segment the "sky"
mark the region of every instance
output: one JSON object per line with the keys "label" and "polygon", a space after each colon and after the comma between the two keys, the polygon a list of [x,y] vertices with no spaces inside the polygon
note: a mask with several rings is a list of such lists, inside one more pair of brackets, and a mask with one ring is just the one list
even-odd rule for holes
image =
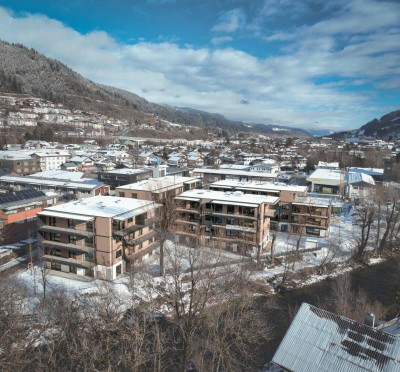
{"label": "sky", "polygon": [[400,108],[400,1],[355,0],[69,0],[0,0],[0,39],[13,43],[21,43],[64,63],[85,77],[97,82],[133,92],[153,102],[223,114],[230,119],[254,123],[285,125],[307,129],[339,130],[357,128],[373,119]]}

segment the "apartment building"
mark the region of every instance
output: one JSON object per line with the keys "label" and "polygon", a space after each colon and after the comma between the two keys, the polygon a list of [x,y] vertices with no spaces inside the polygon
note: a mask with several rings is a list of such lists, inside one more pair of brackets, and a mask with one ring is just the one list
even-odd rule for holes
{"label": "apartment building", "polygon": [[4,176],[0,177],[0,188],[7,190],[17,191],[27,189],[32,189],[44,191],[51,191],[56,192],[62,195],[64,200],[72,200],[89,197],[97,195],[108,195],[110,190],[109,186],[97,181],[96,179],[87,178],[83,178],[84,172],[73,172],[58,170],[53,170],[51,171],[41,172],[24,177],[18,176]]}
{"label": "apartment building", "polygon": [[40,166],[40,162],[36,159],[31,158],[29,154],[22,151],[0,151],[0,170],[5,173],[15,173],[23,176],[35,173],[41,170]]}
{"label": "apartment building", "polygon": [[98,180],[110,186],[112,190],[120,186],[126,185],[138,182],[153,177],[153,173],[152,169],[144,168],[139,168],[135,169],[129,168],[124,168],[120,169],[116,169],[108,171],[102,171],[98,172]]}
{"label": "apartment building", "polygon": [[307,195],[308,186],[287,185],[283,183],[261,182],[244,182],[232,180],[225,180],[212,183],[208,186],[211,190],[222,191],[240,191],[246,194],[257,195],[261,195],[279,197],[279,207],[275,211],[275,215],[271,217],[271,229],[278,229],[278,224],[282,215],[286,222],[291,219],[292,204],[298,195]]}
{"label": "apartment building", "polygon": [[271,217],[271,229],[276,230],[293,232],[316,236],[327,236],[333,207],[334,207],[336,202],[335,198],[312,197],[307,194],[308,186],[289,185],[281,183],[253,182],[240,182],[227,180],[215,182],[210,185],[210,190],[231,191],[239,191],[253,195],[266,195],[279,197],[279,207]]}
{"label": "apartment building", "polygon": [[49,269],[69,273],[107,280],[113,280],[126,271],[126,264],[139,259],[153,251],[156,247],[156,233],[153,228],[155,212],[161,206],[150,201],[122,198],[110,196],[98,196],[47,208],[39,213],[41,223],[40,230],[44,252],[43,259]]}
{"label": "apartment building", "polygon": [[225,249],[247,255],[252,254],[258,254],[263,251],[269,239],[270,219],[275,214],[279,204],[279,197],[256,195],[249,195],[239,191],[231,192],[226,192],[210,190],[188,190],[175,198],[178,204],[177,210],[180,214],[176,222],[176,232],[179,237],[180,241],[189,243],[194,241],[202,245]]}
{"label": "apartment building", "polygon": [[37,231],[37,213],[41,212],[46,207],[58,203],[61,196],[53,192],[49,192],[45,193],[37,190],[29,189],[15,192],[8,192],[0,195],[0,220],[1,244],[6,245],[13,244],[28,239],[36,239]]}
{"label": "apartment building", "polygon": [[31,155],[31,157],[39,162],[41,171],[45,171],[57,169],[60,169],[61,164],[65,163],[71,156],[69,152],[61,150],[59,151],[55,151],[37,152]]}
{"label": "apartment building", "polygon": [[292,205],[291,215],[287,220],[288,223],[287,228],[284,223],[285,219],[281,217],[281,230],[289,229],[295,233],[299,233],[308,235],[312,235],[320,237],[324,237],[328,236],[332,210],[333,201],[329,198],[323,198],[307,196],[297,196]]}
{"label": "apartment building", "polygon": [[211,168],[196,168],[193,170],[193,174],[203,177],[203,182],[206,186],[211,183],[223,180],[250,181],[270,181],[276,179],[277,175],[273,173],[259,172],[254,172],[245,170],[220,168],[219,169]]}
{"label": "apartment building", "polygon": [[158,202],[162,202],[169,198],[173,198],[183,192],[188,190],[201,188],[201,179],[197,177],[167,176],[163,177],[153,178],[123,186],[117,187],[115,191],[117,196],[122,197],[134,198],[144,200],[152,200]]}

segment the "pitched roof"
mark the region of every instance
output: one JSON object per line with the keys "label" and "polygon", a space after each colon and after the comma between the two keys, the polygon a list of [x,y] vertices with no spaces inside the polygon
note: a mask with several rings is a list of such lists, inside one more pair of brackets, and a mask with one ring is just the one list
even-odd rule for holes
{"label": "pitched roof", "polygon": [[291,371],[318,371],[322,372],[335,371],[348,372],[374,371],[378,372],[387,371],[400,371],[400,338],[346,318],[315,307],[306,303],[303,303],[273,358],[273,363]]}

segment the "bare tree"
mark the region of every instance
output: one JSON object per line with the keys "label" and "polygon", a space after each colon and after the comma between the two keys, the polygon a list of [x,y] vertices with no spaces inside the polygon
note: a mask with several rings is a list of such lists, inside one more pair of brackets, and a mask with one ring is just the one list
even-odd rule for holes
{"label": "bare tree", "polygon": [[360,228],[360,235],[357,234],[355,238],[357,242],[357,249],[356,256],[361,257],[364,253],[370,240],[370,236],[371,230],[375,221],[376,213],[375,205],[371,204],[365,204],[356,208],[353,215]]}

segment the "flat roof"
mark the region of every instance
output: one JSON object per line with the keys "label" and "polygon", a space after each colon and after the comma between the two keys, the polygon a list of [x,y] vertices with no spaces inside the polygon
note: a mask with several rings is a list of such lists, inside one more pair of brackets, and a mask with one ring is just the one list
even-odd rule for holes
{"label": "flat roof", "polygon": [[130,190],[147,191],[156,192],[163,191],[177,187],[186,183],[190,183],[202,180],[198,177],[169,176],[164,177],[156,178],[152,178],[134,183],[117,187],[116,190]]}
{"label": "flat roof", "polygon": [[308,188],[307,186],[288,185],[283,183],[261,182],[250,182],[231,180],[222,180],[220,181],[213,182],[210,186],[232,187],[237,188],[249,190],[262,190],[267,191],[265,190],[281,191],[302,192],[306,192]]}
{"label": "flat roof", "polygon": [[27,177],[17,176],[0,176],[0,182],[2,181],[12,183],[19,183],[29,185],[39,185],[52,187],[61,187],[73,189],[79,189],[92,190],[104,185],[104,184],[94,179],[90,179],[89,183],[87,178],[82,181],[78,182],[76,181],[72,182],[60,180],[54,179],[56,180],[36,178],[32,176]]}
{"label": "flat roof", "polygon": [[120,217],[127,214],[127,218],[144,213],[146,210],[150,210],[160,205],[150,201],[111,196],[95,196],[93,197],[87,198],[47,208],[46,208],[40,213],[46,216],[48,212],[53,213],[53,212],[60,213],[67,215],[71,214],[75,216],[88,217],[106,217],[113,218]]}
{"label": "flat roof", "polygon": [[277,176],[278,175],[264,172],[256,172],[239,170],[229,169],[220,168],[222,169],[199,168],[195,168],[192,173],[201,173],[206,174],[204,173],[213,174],[221,174],[226,175],[245,176],[251,177],[266,178],[276,178]]}
{"label": "flat roof", "polygon": [[117,174],[135,174],[147,172],[151,171],[151,169],[141,168],[120,168],[122,169],[117,169],[106,171],[101,172],[99,173]]}
{"label": "flat roof", "polygon": [[228,192],[210,190],[196,189],[192,189],[184,192],[175,198],[177,199],[186,200],[184,199],[193,200],[210,199],[210,202],[216,203],[223,202],[229,202],[233,204],[240,203],[248,204],[259,205],[263,203],[274,204],[279,201],[279,197],[246,194],[240,191]]}

